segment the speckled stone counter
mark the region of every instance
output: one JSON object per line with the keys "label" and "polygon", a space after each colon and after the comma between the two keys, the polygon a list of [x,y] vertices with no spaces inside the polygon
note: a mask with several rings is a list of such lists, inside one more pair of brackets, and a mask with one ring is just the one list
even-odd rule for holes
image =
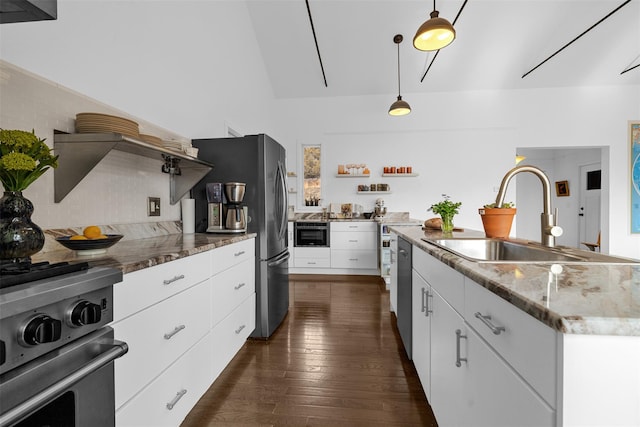
{"label": "speckled stone counter", "polygon": [[297,213],[288,218],[290,222],[299,221],[323,221],[334,222],[357,221],[363,221],[374,222],[391,225],[391,224],[402,225],[411,225],[422,224],[423,220],[413,219],[409,217],[409,212],[390,212],[381,218],[366,218],[362,217],[346,218],[322,218],[322,214],[314,212],[315,213]]}
{"label": "speckled stone counter", "polygon": [[[551,263],[478,263],[467,260],[426,242],[422,238],[438,239],[443,235],[438,231],[424,231],[418,226],[391,226],[392,231],[412,242],[416,246],[453,268],[545,324],[563,333],[580,334],[640,336],[640,264],[584,264],[558,263],[562,268],[562,273],[554,274],[550,271]],[[454,232],[452,237],[484,237],[484,233],[476,231]]]}
{"label": "speckled stone counter", "polygon": [[74,251],[58,246],[62,249],[39,253],[32,257],[32,262],[45,261],[52,263],[64,261],[70,262],[87,261],[91,267],[112,267],[120,269],[125,274],[192,255],[237,242],[255,237],[256,233],[242,234],[189,234],[175,233],[152,237],[124,239],[108,249],[106,253],[97,255],[81,256]]}

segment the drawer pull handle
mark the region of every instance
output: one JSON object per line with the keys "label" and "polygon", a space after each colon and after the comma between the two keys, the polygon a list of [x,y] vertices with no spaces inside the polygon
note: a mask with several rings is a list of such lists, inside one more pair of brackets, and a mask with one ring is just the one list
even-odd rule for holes
{"label": "drawer pull handle", "polygon": [[316,265],[316,262],[307,262],[308,265]]}
{"label": "drawer pull handle", "polygon": [[475,317],[482,321],[495,335],[499,335],[506,330],[504,326],[495,326],[491,321],[491,317],[490,315],[484,316],[479,312],[475,312]]}
{"label": "drawer pull handle", "polygon": [[185,278],[185,274],[181,274],[183,275],[175,276],[171,279],[165,279],[163,282],[164,285],[168,285],[174,282]]}
{"label": "drawer pull handle", "polygon": [[170,402],[166,404],[166,406],[168,410],[172,410],[174,407],[183,396],[187,393],[187,389],[181,389],[176,395]]}
{"label": "drawer pull handle", "polygon": [[235,290],[239,290],[240,289],[246,285],[246,283],[242,282],[244,283],[241,283],[235,286],[234,287]]}
{"label": "drawer pull handle", "polygon": [[358,258],[350,258],[349,261],[352,261],[357,262],[358,260]]}
{"label": "drawer pull handle", "polygon": [[187,327],[184,325],[178,325],[180,326],[176,326],[173,331],[164,334],[164,338],[167,340],[171,339],[171,338],[179,332],[185,329]]}
{"label": "drawer pull handle", "polygon": [[456,363],[455,363],[457,367],[461,367],[462,363],[460,362],[467,362],[467,358],[461,358],[460,353],[460,340],[463,339],[467,339],[467,335],[462,335],[462,333],[460,329],[455,330],[456,336]]}
{"label": "drawer pull handle", "polygon": [[238,334],[247,326],[243,324],[243,326],[242,324],[239,328],[235,330],[235,334]]}
{"label": "drawer pull handle", "polygon": [[240,256],[246,253],[245,252],[245,251],[244,250],[236,253],[234,253],[235,258],[236,257]]}
{"label": "drawer pull handle", "polygon": [[432,296],[426,288],[421,288],[422,292],[421,301],[421,312],[425,312],[425,317],[429,317],[429,313],[432,313],[433,311],[429,309],[429,298],[432,298]]}
{"label": "drawer pull handle", "polygon": [[357,238],[356,240],[347,240],[351,243],[357,243],[358,242]]}

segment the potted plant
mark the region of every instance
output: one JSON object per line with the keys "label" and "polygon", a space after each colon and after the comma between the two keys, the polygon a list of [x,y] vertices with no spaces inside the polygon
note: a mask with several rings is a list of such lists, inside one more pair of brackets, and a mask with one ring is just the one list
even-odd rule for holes
{"label": "potted plant", "polygon": [[33,204],[27,199],[22,196],[22,192],[48,169],[57,167],[57,161],[58,157],[53,155],[50,148],[44,143],[45,140],[37,137],[34,131],[10,130],[0,129],[0,181],[4,189],[4,194],[0,200],[0,260],[10,260],[15,263],[30,263],[30,256],[42,249],[44,242],[44,232],[35,224],[30,219],[33,212]]}
{"label": "potted plant", "polygon": [[514,204],[510,202],[506,202],[499,207],[494,203],[484,205],[484,207],[479,209],[486,237],[491,238],[508,238],[516,211]]}
{"label": "potted plant", "polygon": [[454,230],[453,219],[454,216],[459,213],[459,209],[462,203],[460,202],[452,202],[449,195],[443,194],[444,200],[440,202],[433,204],[428,210],[433,212],[441,216],[442,221],[441,228],[444,233],[450,233]]}

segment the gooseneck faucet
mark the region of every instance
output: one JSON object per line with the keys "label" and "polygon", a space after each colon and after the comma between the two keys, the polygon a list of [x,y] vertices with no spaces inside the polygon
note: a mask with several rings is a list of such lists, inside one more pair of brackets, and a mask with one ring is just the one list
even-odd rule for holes
{"label": "gooseneck faucet", "polygon": [[557,225],[557,220],[558,212],[556,207],[555,213],[552,215],[551,202],[551,188],[549,180],[545,173],[540,169],[536,167],[528,165],[515,167],[506,173],[502,180],[496,200],[495,207],[502,207],[506,193],[507,186],[512,177],[521,172],[531,172],[539,178],[543,187],[543,212],[541,215],[541,244],[548,247],[555,247],[555,237],[561,236],[563,232],[562,228]]}

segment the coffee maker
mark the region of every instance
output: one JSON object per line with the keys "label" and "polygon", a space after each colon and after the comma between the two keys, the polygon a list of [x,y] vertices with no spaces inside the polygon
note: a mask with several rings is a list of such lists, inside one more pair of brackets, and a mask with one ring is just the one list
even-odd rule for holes
{"label": "coffee maker", "polygon": [[224,183],[225,194],[227,202],[226,205],[225,229],[230,232],[246,232],[246,208],[241,205],[245,192],[246,184],[237,182]]}

